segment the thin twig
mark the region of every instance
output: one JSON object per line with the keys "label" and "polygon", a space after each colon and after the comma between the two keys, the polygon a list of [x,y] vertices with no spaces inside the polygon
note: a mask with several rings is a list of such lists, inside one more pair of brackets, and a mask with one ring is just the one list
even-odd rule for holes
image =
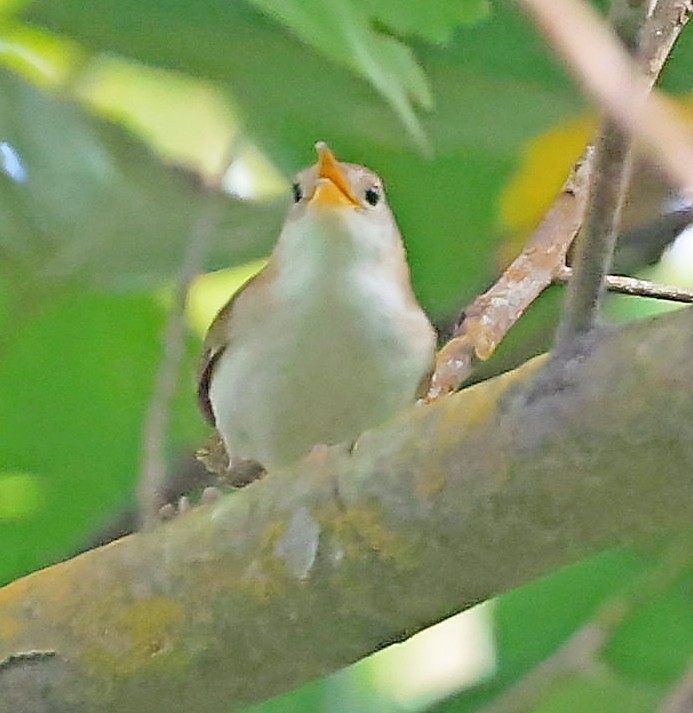
{"label": "thin twig", "polygon": [[472,372],[474,357],[486,361],[510,329],[541,292],[553,281],[564,263],[567,251],[582,222],[587,196],[587,184],[591,168],[591,152],[586,152],[581,160],[576,163],[568,179],[547,213],[520,254],[504,272],[497,282],[486,292],[478,296],[463,312],[453,336],[438,353],[427,400],[432,400],[457,389]]}
{"label": "thin twig", "polygon": [[[165,501],[164,493],[167,476],[165,446],[170,414],[170,406],[177,384],[179,368],[184,348],[185,323],[184,316],[186,299],[191,282],[202,270],[219,223],[221,210],[221,201],[216,192],[229,165],[230,160],[224,160],[222,170],[203,187],[205,198],[200,212],[191,229],[175,284],[174,293],[162,337],[162,352],[142,430],[142,457],[137,492],[140,526],[150,527],[157,523],[159,510]],[[234,154],[236,142],[228,152],[230,157]]]}
{"label": "thin twig", "polygon": [[[676,286],[659,284],[647,280],[624,276],[614,275],[607,275],[604,279],[607,290],[616,293],[645,297],[687,304],[693,303],[693,289],[688,289]],[[569,282],[573,276],[573,269],[564,265],[555,278],[557,282]]]}
{"label": "thin twig", "polygon": [[658,0],[652,10],[640,39],[640,45],[637,57],[639,63],[652,86],[656,80],[680,33],[687,23],[693,10],[693,0]]}
{"label": "thin twig", "polygon": [[591,330],[596,322],[603,285],[603,279],[610,269],[621,220],[621,214],[632,166],[631,141],[613,122],[607,120],[604,124],[597,142],[594,168],[592,175],[586,220],[577,238],[573,264],[574,277],[568,284],[561,321],[556,337],[557,351],[573,343],[575,339]]}
{"label": "thin twig", "polygon": [[[610,270],[621,222],[621,215],[632,170],[631,137],[623,132],[612,119],[607,118],[602,122],[595,148],[595,163],[590,182],[590,193],[585,223],[577,238],[573,260],[573,279],[569,281],[560,322],[556,337],[556,352],[571,348],[576,339],[590,331],[597,321],[601,296],[604,290],[604,278]],[[640,31],[647,21],[649,0],[614,0],[611,18],[616,35],[632,53],[636,53]]]}
{"label": "thin twig", "polygon": [[[472,374],[475,358],[484,360],[490,357],[498,344],[535,299],[553,280],[564,265],[566,252],[582,224],[592,152],[589,146],[572,168],[570,176],[526,246],[491,289],[479,296],[463,310],[451,340],[439,351],[427,398],[431,400],[457,389]],[[691,3],[683,0],[660,0],[640,30],[636,24],[631,23],[630,44],[639,39],[638,61],[643,68],[646,86],[650,88],[654,85],[682,28],[687,21]]]}
{"label": "thin twig", "polygon": [[690,196],[693,192],[693,143],[689,124],[679,115],[671,101],[655,89],[648,95],[650,82],[616,39],[608,26],[591,6],[581,0],[518,0],[539,27],[546,38],[588,95],[628,134],[639,141],[643,148],[668,176],[672,183]]}

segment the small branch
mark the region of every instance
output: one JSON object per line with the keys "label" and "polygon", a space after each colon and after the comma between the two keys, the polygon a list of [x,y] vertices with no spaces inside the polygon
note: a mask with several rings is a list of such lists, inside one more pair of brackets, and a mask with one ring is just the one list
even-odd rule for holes
{"label": "small branch", "polygon": [[536,298],[554,280],[565,261],[566,254],[582,222],[588,192],[587,187],[592,161],[592,153],[589,149],[574,166],[569,177],[545,216],[522,251],[493,286],[465,308],[452,338],[438,353],[427,400],[431,400],[457,389],[472,372],[474,358],[485,360],[491,356],[502,339]]}
{"label": "small branch", "polygon": [[[571,175],[524,249],[490,290],[479,296],[462,311],[452,338],[439,352],[427,399],[432,400],[443,394],[456,390],[472,374],[475,359],[488,359],[502,339],[535,299],[554,279],[564,265],[566,253],[581,226],[588,190],[588,177],[591,169],[592,151],[589,146],[573,167]],[[629,23],[631,46],[639,36],[638,60],[643,68],[647,89],[654,85],[682,28],[688,19],[691,3],[683,0],[660,0],[639,32],[637,24]]]}
{"label": "small branch", "polygon": [[[624,132],[637,139],[643,148],[668,176],[672,183],[689,195],[693,192],[693,145],[689,124],[680,117],[669,99],[655,89],[648,95],[651,82],[627,54],[596,10],[581,0],[518,0],[539,27],[548,41],[582,87],[584,92],[616,122]],[[686,9],[684,5],[682,11],[685,17]]]}
{"label": "small branch", "polygon": [[558,351],[581,335],[590,331],[594,326],[597,318],[604,277],[610,269],[621,220],[621,213],[632,167],[630,140],[611,121],[605,121],[596,148],[595,165],[592,175],[588,213],[585,223],[577,239],[573,262],[574,278],[569,283],[561,320],[556,339]]}
{"label": "small branch", "polygon": [[[572,345],[581,336],[591,331],[596,324],[605,277],[609,272],[621,223],[621,215],[632,169],[631,139],[610,119],[604,119],[596,145],[595,167],[592,176],[586,220],[577,238],[573,261],[574,277],[568,284],[561,320],[556,337],[556,346],[559,353]],[[640,30],[646,22],[648,1],[636,0],[634,5],[626,0],[616,0],[612,6],[612,23],[617,36],[632,53],[636,51]]]}
{"label": "small branch", "polygon": [[[159,510],[165,501],[164,491],[167,478],[165,447],[169,420],[170,404],[174,395],[178,379],[178,372],[184,349],[185,323],[184,316],[186,299],[191,282],[203,269],[213,237],[217,229],[221,211],[221,200],[216,192],[230,161],[225,160],[221,169],[202,189],[208,194],[198,217],[192,226],[176,282],[173,296],[162,338],[162,353],[147,411],[142,428],[142,457],[137,492],[140,524],[145,527],[151,527],[157,524]],[[234,144],[228,155],[233,155]]]}
{"label": "small branch", "polygon": [[680,33],[687,23],[693,10],[693,0],[658,0],[649,17],[641,36],[637,59],[651,85],[654,84],[671,51]]}
{"label": "small branch", "polygon": [[[604,279],[606,289],[612,292],[629,295],[658,299],[687,304],[693,304],[693,290],[676,286],[659,284],[647,280],[617,275],[607,275]],[[569,282],[573,276],[573,268],[563,266],[555,278],[557,282]]]}

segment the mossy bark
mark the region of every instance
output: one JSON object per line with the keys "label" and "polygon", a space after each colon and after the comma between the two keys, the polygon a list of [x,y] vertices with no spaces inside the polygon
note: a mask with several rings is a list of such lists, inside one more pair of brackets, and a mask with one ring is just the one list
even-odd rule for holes
{"label": "mossy bark", "polygon": [[149,532],[131,536],[15,582],[0,591],[0,713],[228,712],[338,669],[457,611],[591,553],[690,522],[693,512],[693,310],[682,311],[599,334],[588,353],[546,370],[537,359],[520,369],[429,405],[413,407],[394,421],[361,436],[355,448],[337,447],[317,452],[293,468],[271,474],[239,492]]}

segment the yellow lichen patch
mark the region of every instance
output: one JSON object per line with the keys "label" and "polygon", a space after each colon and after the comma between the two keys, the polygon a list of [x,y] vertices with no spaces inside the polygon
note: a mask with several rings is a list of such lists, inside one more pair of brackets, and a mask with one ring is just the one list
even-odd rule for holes
{"label": "yellow lichen patch", "polygon": [[517,368],[488,381],[477,384],[457,393],[441,398],[426,408],[436,410],[435,429],[428,444],[431,452],[425,467],[415,472],[415,492],[418,499],[424,503],[439,494],[445,488],[448,465],[439,461],[435,454],[450,452],[459,441],[460,433],[470,434],[473,429],[481,429],[494,426],[504,394],[517,384],[528,383],[528,376],[545,362],[547,356],[539,356]]}
{"label": "yellow lichen patch", "polygon": [[424,502],[428,501],[440,493],[443,489],[447,480],[445,469],[433,466],[416,471],[416,495],[419,500]]}
{"label": "yellow lichen patch", "polygon": [[261,534],[259,550],[242,578],[241,582],[258,600],[265,600],[280,593],[287,578],[286,572],[275,552],[275,547],[286,531],[287,525],[286,520],[276,520],[268,523]]}
{"label": "yellow lichen patch", "polygon": [[135,672],[153,661],[156,657],[172,653],[177,640],[183,614],[183,610],[179,602],[169,597],[156,596],[136,601],[122,609],[115,618],[104,622],[104,641],[108,640],[108,647],[96,645],[84,648],[82,659],[85,669],[93,673],[104,672],[126,675]]}
{"label": "yellow lichen patch", "polygon": [[21,627],[18,621],[13,617],[2,615],[4,616],[0,616],[0,640],[11,640],[18,636],[21,631]]}
{"label": "yellow lichen patch", "polygon": [[6,610],[13,606],[18,606],[22,601],[29,582],[36,574],[36,573],[10,583],[0,588],[0,608]]}
{"label": "yellow lichen patch", "polygon": [[[451,397],[453,399],[460,399],[464,401],[464,406],[460,408],[459,404],[451,404],[448,413],[456,419],[455,423],[458,434],[460,428],[474,426],[487,423],[497,409],[503,394],[509,390],[515,383],[528,383],[528,375],[540,367],[546,361],[546,355],[541,355],[530,360],[521,366],[511,371],[505,373],[491,380],[474,385]],[[460,419],[460,414],[464,415],[464,420]]]}
{"label": "yellow lichen patch", "polygon": [[401,569],[410,569],[416,565],[414,554],[412,548],[402,535],[387,528],[382,521],[382,514],[373,507],[362,505],[334,511],[322,525],[325,530],[332,533],[335,541],[339,543],[347,559],[360,560],[375,556],[381,559],[393,560]]}
{"label": "yellow lichen patch", "polygon": [[64,622],[64,610],[71,609],[83,594],[75,584],[81,580],[77,575],[81,570],[81,563],[85,557],[83,556],[33,573],[0,588],[0,610],[4,613],[0,622],[0,638],[9,641],[31,625],[31,618],[26,613],[32,611],[35,602],[41,602],[41,612],[47,612],[49,618],[52,614],[57,621]]}
{"label": "yellow lichen patch", "polygon": [[182,614],[181,606],[177,601],[168,597],[153,597],[135,603],[123,612],[123,619],[130,628],[132,645],[131,651],[134,656],[140,655],[147,657],[161,652],[172,646],[175,640]]}

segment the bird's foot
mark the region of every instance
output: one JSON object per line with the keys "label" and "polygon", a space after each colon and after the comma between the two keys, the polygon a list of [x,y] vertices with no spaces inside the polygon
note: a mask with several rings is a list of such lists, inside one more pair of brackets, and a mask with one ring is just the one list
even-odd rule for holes
{"label": "bird's foot", "polygon": [[[159,509],[159,518],[163,521],[168,521],[186,514],[192,510],[194,506],[191,502],[189,497],[184,495],[180,497],[176,503],[167,503]],[[197,505],[202,506],[208,506],[213,504],[219,500],[223,495],[223,491],[219,488],[214,486],[209,486],[204,488],[199,498]]]}
{"label": "bird's foot", "polygon": [[232,458],[230,463],[224,472],[220,474],[220,482],[225,485],[236,488],[244,487],[261,478],[266,474],[266,468],[256,461],[238,458]]}

